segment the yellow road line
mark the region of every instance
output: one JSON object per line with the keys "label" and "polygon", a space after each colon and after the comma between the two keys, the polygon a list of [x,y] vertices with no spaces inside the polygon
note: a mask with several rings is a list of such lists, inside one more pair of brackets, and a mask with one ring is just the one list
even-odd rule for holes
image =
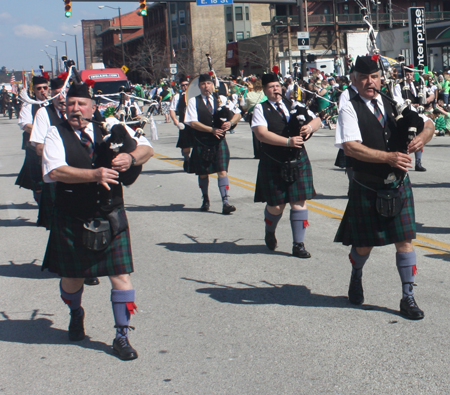
{"label": "yellow road line", "polygon": [[[432,245],[430,246],[419,242],[413,241],[413,245],[431,252],[442,255],[450,254],[450,244],[439,241],[419,234],[416,235],[417,240]],[[308,200],[309,210],[333,219],[341,220],[344,213],[344,211],[315,201]],[[228,176],[231,184],[244,188],[251,191],[255,191],[256,184],[248,181],[242,180],[236,177]],[[183,166],[183,162],[177,159],[173,159],[167,156],[158,153],[154,153],[155,158],[156,158],[175,165],[181,167]],[[217,175],[211,173],[210,177],[217,178]]]}

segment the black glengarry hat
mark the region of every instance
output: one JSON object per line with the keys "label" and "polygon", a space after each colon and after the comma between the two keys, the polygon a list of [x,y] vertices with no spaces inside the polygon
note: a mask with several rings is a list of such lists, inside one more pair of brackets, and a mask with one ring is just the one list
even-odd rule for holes
{"label": "black glengarry hat", "polygon": [[48,79],[43,76],[33,76],[32,78],[32,82],[33,86],[35,86],[41,84],[48,84]]}
{"label": "black glengarry hat", "polygon": [[273,73],[267,73],[262,76],[262,85],[264,86],[268,84],[268,83],[275,82],[279,82],[279,79],[277,75]]}
{"label": "black glengarry hat", "polygon": [[70,87],[68,93],[67,92],[67,97],[73,97],[86,98],[93,99],[93,91],[91,87],[86,83],[75,83],[74,81]]}
{"label": "black glengarry hat", "polygon": [[199,77],[199,83],[206,82],[208,81],[213,82],[212,77],[210,74],[201,74]]}
{"label": "black glengarry hat", "polygon": [[355,63],[353,71],[354,71],[365,74],[371,74],[376,72],[380,70],[380,69],[378,61],[379,57],[378,55],[374,55],[372,56],[358,56]]}

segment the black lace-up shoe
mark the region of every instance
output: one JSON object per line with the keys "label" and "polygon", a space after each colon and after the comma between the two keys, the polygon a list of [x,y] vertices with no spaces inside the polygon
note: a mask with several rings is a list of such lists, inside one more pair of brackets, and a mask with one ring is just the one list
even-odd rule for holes
{"label": "black lace-up shoe", "polygon": [[81,306],[78,310],[70,312],[71,318],[68,330],[69,340],[72,341],[80,341],[85,338],[84,325],[84,311]]}
{"label": "black lace-up shoe", "polygon": [[236,207],[232,205],[228,204],[230,203],[226,203],[223,205],[223,209],[222,214],[228,215],[229,214],[232,212],[236,211]]}
{"label": "black lace-up shoe", "polygon": [[137,352],[130,344],[127,336],[121,336],[113,340],[113,352],[122,360],[133,360],[139,357]]}
{"label": "black lace-up shoe", "polygon": [[311,256],[311,254],[305,249],[304,244],[303,242],[299,243],[295,243],[293,244],[293,248],[292,255],[299,258],[310,258]]}
{"label": "black lace-up shoe", "polygon": [[413,296],[407,296],[407,297],[401,300],[400,303],[400,313],[405,317],[412,320],[419,320],[424,318],[424,313],[418,306]]}
{"label": "black lace-up shoe", "polygon": [[415,166],[415,171],[422,172],[428,171],[426,169],[426,168],[423,167],[421,163],[422,162],[417,162]]}
{"label": "black lace-up shoe", "polygon": [[265,237],[265,241],[266,245],[269,249],[273,251],[277,246],[277,240],[275,236],[275,232],[270,232],[266,231]]}
{"label": "black lace-up shoe", "polygon": [[84,283],[86,285],[91,286],[98,285],[99,283],[99,279],[97,277],[93,277],[91,278],[85,278]]}
{"label": "black lace-up shoe", "polygon": [[210,206],[210,202],[209,199],[205,198],[203,200],[202,206],[200,208],[201,211],[209,211]]}
{"label": "black lace-up shoe", "polygon": [[359,305],[363,304],[364,300],[364,296],[362,284],[362,279],[360,278],[356,278],[352,276],[350,282],[348,293],[349,302],[355,305]]}

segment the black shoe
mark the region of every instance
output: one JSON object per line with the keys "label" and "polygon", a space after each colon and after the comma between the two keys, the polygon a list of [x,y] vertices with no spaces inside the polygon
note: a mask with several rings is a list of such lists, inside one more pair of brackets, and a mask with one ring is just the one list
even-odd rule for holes
{"label": "black shoe", "polygon": [[425,168],[420,164],[422,163],[416,163],[415,167],[415,171],[422,172],[428,171],[425,169],[427,168]]}
{"label": "black shoe", "polygon": [[400,313],[405,317],[412,320],[419,320],[424,318],[424,313],[417,305],[413,296],[407,296],[407,297],[401,300],[400,303]]}
{"label": "black shoe", "polygon": [[232,205],[228,204],[230,203],[226,203],[223,205],[223,209],[222,214],[228,215],[229,214],[232,212],[236,211],[236,207]]}
{"label": "black shoe", "polygon": [[85,338],[84,325],[84,311],[82,307],[81,307],[74,312],[70,312],[71,318],[68,330],[69,340],[72,341],[80,341]]}
{"label": "black shoe", "polygon": [[84,283],[86,285],[92,286],[100,284],[99,283],[99,279],[97,277],[93,277],[91,278],[85,278]]}
{"label": "black shoe", "polygon": [[266,245],[269,249],[273,251],[277,246],[277,240],[275,236],[275,232],[270,232],[266,231],[265,237],[265,241]]}
{"label": "black shoe", "polygon": [[121,336],[113,340],[113,350],[114,354],[118,355],[121,360],[133,360],[138,358],[138,354],[137,352],[130,344],[127,336]]}
{"label": "black shoe", "polygon": [[311,254],[305,249],[304,244],[303,242],[299,243],[295,243],[294,241],[292,255],[299,258],[310,258],[311,256]]}
{"label": "black shoe", "polygon": [[360,277],[359,279],[352,276],[350,282],[348,293],[349,302],[355,305],[359,305],[363,304],[364,300],[364,296],[362,284],[362,280]]}
{"label": "black shoe", "polygon": [[210,206],[210,202],[208,198],[203,198],[203,202],[201,207],[200,208],[201,211],[209,211]]}
{"label": "black shoe", "polygon": [[187,159],[185,162],[184,160],[183,166],[183,170],[186,172],[190,171],[189,170],[189,162]]}

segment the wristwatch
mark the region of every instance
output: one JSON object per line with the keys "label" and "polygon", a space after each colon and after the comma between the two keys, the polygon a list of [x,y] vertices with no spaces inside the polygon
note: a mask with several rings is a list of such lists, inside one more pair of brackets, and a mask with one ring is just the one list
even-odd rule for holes
{"label": "wristwatch", "polygon": [[230,121],[230,126],[231,128],[235,126],[236,124]]}
{"label": "wristwatch", "polygon": [[131,163],[130,167],[133,166],[135,166],[136,162],[136,160],[134,156],[130,154],[129,154],[131,158]]}

